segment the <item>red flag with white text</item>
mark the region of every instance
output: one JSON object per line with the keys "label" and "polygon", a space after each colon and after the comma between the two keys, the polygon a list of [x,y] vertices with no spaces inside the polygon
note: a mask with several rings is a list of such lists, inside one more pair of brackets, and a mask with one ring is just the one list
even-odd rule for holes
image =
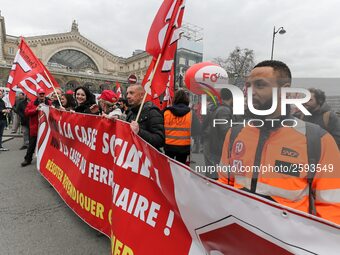
{"label": "red flag with white text", "polygon": [[169,80],[175,80],[170,76],[174,75],[171,71],[174,65],[174,60],[176,52],[178,39],[180,39],[181,29],[180,29],[184,12],[185,2],[184,0],[164,0],[154,20],[149,32],[146,47],[146,51],[152,55],[153,59],[143,80],[142,84],[148,94],[148,99],[157,98],[165,92]]}
{"label": "red flag with white text", "polygon": [[42,63],[34,54],[22,37],[21,41],[16,55],[8,79],[7,86],[10,90],[10,96],[9,96],[11,104],[14,105],[15,101],[15,93],[17,89],[21,89],[27,96],[31,100],[35,100],[37,96],[36,91],[40,88],[44,89],[47,95],[54,90],[53,87],[60,87],[59,85],[47,69]]}
{"label": "red flag with white text", "polygon": [[122,94],[121,87],[120,83],[117,81],[116,82],[116,93],[118,97],[118,98],[122,98]]}

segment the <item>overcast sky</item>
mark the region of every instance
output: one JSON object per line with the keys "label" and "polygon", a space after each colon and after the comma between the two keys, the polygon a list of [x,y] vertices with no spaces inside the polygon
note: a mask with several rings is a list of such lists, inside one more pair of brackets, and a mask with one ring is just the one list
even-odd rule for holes
{"label": "overcast sky", "polygon": [[[183,22],[197,25],[204,29],[204,60],[210,60],[217,56],[226,57],[237,46],[254,50],[256,62],[270,58],[273,28],[283,26],[287,32],[285,35],[276,34],[274,58],[286,62],[290,67],[294,77],[340,77],[340,20],[339,16],[340,4],[339,0],[255,0],[211,0],[207,1],[187,0]],[[0,0],[0,7],[1,13],[5,18],[7,34],[28,36],[69,32],[74,19],[78,22],[80,33],[92,41],[118,56],[129,57],[134,49],[144,49],[147,35],[153,19],[162,1],[158,0],[47,0],[20,0],[14,1]]]}

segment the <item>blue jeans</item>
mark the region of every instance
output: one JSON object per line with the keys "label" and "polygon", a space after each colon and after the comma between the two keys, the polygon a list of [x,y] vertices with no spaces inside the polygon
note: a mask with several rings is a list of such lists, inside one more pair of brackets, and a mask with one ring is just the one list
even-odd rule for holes
{"label": "blue jeans", "polygon": [[7,121],[5,120],[0,120],[0,149],[2,146],[2,138],[4,130],[7,124]]}

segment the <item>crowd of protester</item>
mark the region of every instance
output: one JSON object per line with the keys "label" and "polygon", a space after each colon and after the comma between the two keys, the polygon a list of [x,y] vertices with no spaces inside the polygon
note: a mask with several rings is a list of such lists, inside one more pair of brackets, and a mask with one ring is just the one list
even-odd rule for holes
{"label": "crowd of protester", "polygon": [[[143,102],[145,91],[141,85],[134,84],[127,88],[126,97],[119,98],[113,90],[103,90],[98,99],[87,87],[79,86],[73,91],[64,91],[58,88],[51,94],[47,96],[42,88],[37,90],[37,100],[29,102],[26,96],[22,93],[18,93],[16,102],[12,109],[7,109],[2,99],[3,94],[0,90],[0,151],[6,151],[1,142],[4,130],[8,122],[8,116],[14,112],[12,133],[16,133],[20,124],[23,135],[23,142],[20,149],[27,149],[25,160],[20,164],[24,167],[31,164],[37,140],[38,120],[38,112],[42,105],[49,105],[61,111],[67,111],[77,113],[98,115],[112,120],[119,119],[130,123],[131,130],[157,149],[172,158],[184,164],[190,163],[190,152],[197,153],[203,152],[205,166],[212,166],[220,164],[233,165],[238,163],[260,165],[262,156],[270,161],[273,157],[268,155],[274,151],[265,151],[264,143],[271,138],[273,134],[280,133],[281,141],[275,141],[276,146],[284,146],[279,157],[284,159],[285,153],[293,152],[288,147],[296,145],[302,150],[295,155],[303,154],[309,144],[308,137],[292,129],[283,129],[279,126],[259,128],[235,128],[230,125],[213,126],[213,119],[227,120],[228,123],[241,120],[233,116],[233,98],[231,92],[227,89],[221,89],[220,94],[221,101],[219,105],[211,103],[207,106],[207,116],[201,116],[199,104],[190,105],[189,92],[182,89],[176,91],[172,103],[162,110],[151,102]],[[294,112],[294,117],[303,123],[308,122],[315,124],[304,124],[308,130],[316,130],[314,126],[322,127],[317,132],[321,137],[317,137],[322,145],[322,154],[318,155],[319,159],[323,161],[326,152],[339,156],[339,151],[336,145],[340,146],[340,120],[327,104],[324,92],[318,89],[310,89],[312,99],[304,105],[313,115],[305,116],[299,112]],[[271,87],[290,87],[291,76],[289,68],[283,63],[278,61],[264,61],[257,65],[252,71],[245,86],[252,86],[258,95],[254,94],[256,106],[265,109],[272,101],[271,92],[265,96],[257,84],[262,78],[263,86]],[[300,202],[296,205],[297,196],[292,199],[284,196],[285,192],[283,183],[287,183],[287,189],[291,188],[288,181],[283,178],[280,188],[276,187],[276,183],[267,183],[265,188],[258,177],[247,180],[245,176],[231,176],[224,173],[215,174],[206,176],[222,182],[303,211],[312,213],[304,203]],[[318,211],[318,215],[336,222],[340,221],[339,211],[334,218],[325,211],[327,201],[319,202],[315,196],[314,210]],[[328,185],[319,180],[313,184],[313,188],[322,193],[329,185],[333,188],[339,190],[338,179]],[[276,82],[267,82],[261,75],[270,76]],[[283,140],[293,135],[292,145],[288,144]],[[299,182],[302,190],[312,183]],[[287,116],[273,116],[281,119],[285,119],[292,116],[288,111]],[[242,152],[242,146],[247,147],[247,153]],[[286,81],[285,85],[280,83],[283,76]],[[305,158],[309,158],[311,149],[307,148],[308,153]],[[279,188],[281,193],[276,197],[275,193]],[[337,161],[333,162],[335,167],[340,167]],[[330,202],[331,206],[339,207],[339,202],[335,205]],[[274,191],[268,191],[271,184]],[[258,136],[258,140],[253,139]],[[312,163],[307,160],[307,164]]]}
{"label": "crowd of protester", "polygon": [[[159,150],[163,151],[166,155],[183,163],[189,163],[190,152],[204,154],[204,165],[216,165],[220,162],[224,138],[230,127],[229,125],[218,125],[212,129],[212,119],[237,120],[232,114],[232,107],[233,101],[231,92],[227,89],[222,89],[220,93],[221,103],[217,105],[210,101],[207,108],[208,113],[205,117],[200,114],[200,103],[190,105],[189,98],[189,92],[180,88],[176,93],[171,104],[167,107],[160,109],[149,101],[144,104],[138,122],[135,121],[145,92],[143,87],[139,85],[132,85],[127,88],[126,97],[118,97],[113,90],[103,90],[98,98],[86,87],[80,86],[73,90],[64,91],[60,88],[56,88],[54,92],[46,96],[44,91],[44,102],[39,101],[39,93],[36,101],[30,102],[24,93],[18,91],[15,103],[12,108],[7,108],[2,99],[4,92],[0,90],[0,152],[9,150],[3,147],[1,142],[4,130],[12,123],[11,134],[19,132],[23,135],[23,141],[20,150],[29,149],[28,160],[23,161],[23,165],[30,164],[33,145],[29,146],[29,140],[36,137],[37,122],[34,121],[36,114],[32,115],[32,104],[35,106],[33,110],[36,113],[41,103],[49,105],[59,110],[80,113],[100,115],[110,119],[118,118],[130,122],[132,131],[139,135],[148,142]],[[312,116],[305,116],[300,112],[295,112],[294,117],[316,124],[329,132],[334,138],[338,146],[340,146],[340,123],[339,118],[326,102],[325,93],[319,89],[311,88],[312,99],[304,105],[312,113]],[[217,180],[217,175],[208,176]]]}

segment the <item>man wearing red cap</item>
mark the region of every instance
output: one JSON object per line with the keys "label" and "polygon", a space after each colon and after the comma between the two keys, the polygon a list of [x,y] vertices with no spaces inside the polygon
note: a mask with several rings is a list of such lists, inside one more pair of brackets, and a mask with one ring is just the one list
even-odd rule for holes
{"label": "man wearing red cap", "polygon": [[122,114],[121,110],[116,106],[116,104],[118,101],[118,96],[111,90],[104,90],[99,97],[99,103],[101,107],[103,116],[111,119],[114,118],[120,118]]}
{"label": "man wearing red cap", "polygon": [[25,159],[21,164],[23,167],[28,165],[31,164],[32,159],[35,149],[37,140],[38,126],[38,110],[40,110],[41,106],[45,104],[45,105],[49,105],[52,103],[47,99],[45,97],[45,92],[43,89],[39,88],[37,91],[37,99],[34,101],[30,101],[27,105],[26,109],[25,110],[25,115],[30,118],[29,119],[29,130],[30,128],[29,137],[29,144],[26,155],[25,154]]}

